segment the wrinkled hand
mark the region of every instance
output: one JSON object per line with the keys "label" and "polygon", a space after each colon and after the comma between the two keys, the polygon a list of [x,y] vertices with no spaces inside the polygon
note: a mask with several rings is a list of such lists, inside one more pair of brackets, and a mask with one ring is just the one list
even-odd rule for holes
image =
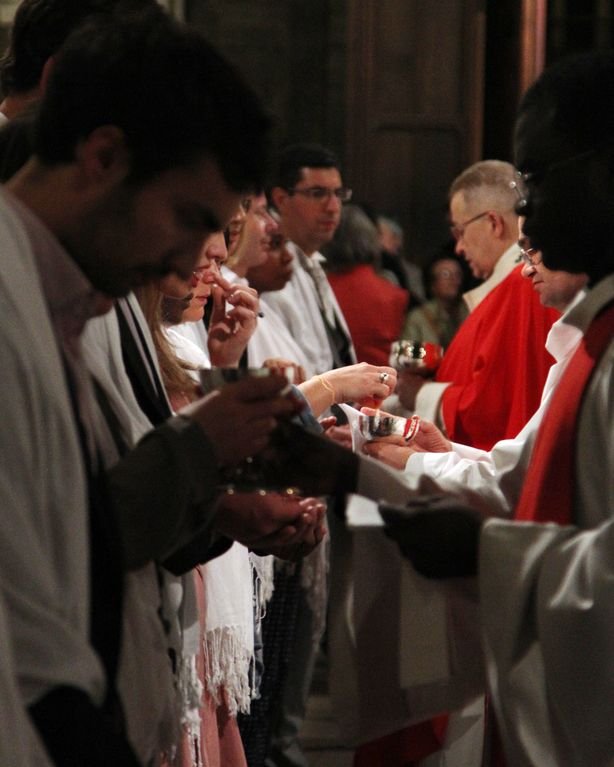
{"label": "wrinkled hand", "polygon": [[257,493],[226,494],[220,499],[214,525],[218,532],[240,542],[261,554],[271,554],[286,559],[297,560],[311,552],[324,538],[326,531],[323,523],[325,507],[321,502],[313,498],[302,498],[292,495],[269,493],[264,495]]}
{"label": "wrinkled hand", "polygon": [[203,430],[211,443],[219,463],[223,466],[232,467],[247,457],[258,454],[269,442],[269,437],[277,425],[279,418],[288,418],[300,411],[302,406],[295,398],[279,395],[287,385],[286,378],[274,375],[263,378],[248,377],[236,383],[228,384],[200,399],[181,411],[181,415],[192,418]]}
{"label": "wrinkled hand", "polygon": [[414,412],[416,405],[416,398],[419,391],[426,382],[424,376],[414,373],[409,370],[402,370],[398,379],[396,390],[400,403],[405,409]]}
{"label": "wrinkled hand", "polygon": [[305,381],[306,375],[302,366],[289,360],[278,358],[265,359],[261,366],[264,367],[276,370],[285,375],[288,370],[293,371],[293,378],[290,379],[292,383],[298,386]]}
{"label": "wrinkled hand", "polygon": [[[208,332],[208,348],[212,365],[218,367],[230,367],[237,366],[249,340],[256,328],[259,308],[258,293],[252,288],[241,285],[233,285],[220,276],[216,276],[216,284],[212,287],[213,307]],[[231,304],[233,308],[226,312],[226,303]]]}
{"label": "wrinkled hand", "polygon": [[355,490],[357,483],[359,459],[350,451],[321,435],[311,433],[296,424],[284,421],[280,423],[271,436],[271,444],[261,456],[260,467],[266,481],[279,484],[280,480],[287,486],[297,487],[303,495],[323,496],[328,495],[341,495]]}
{"label": "wrinkled hand", "polygon": [[475,510],[460,504],[451,497],[433,496],[413,499],[405,507],[380,504],[379,510],[386,523],[385,533],[398,544],[404,557],[410,561],[416,571],[427,578],[438,579],[474,576],[477,572],[479,538],[482,522],[480,514]]}

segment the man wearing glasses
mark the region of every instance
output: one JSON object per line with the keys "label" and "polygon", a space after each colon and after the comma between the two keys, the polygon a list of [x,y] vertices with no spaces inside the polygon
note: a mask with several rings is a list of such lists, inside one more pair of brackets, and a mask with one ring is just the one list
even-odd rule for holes
{"label": "man wearing glasses", "polygon": [[464,296],[471,313],[460,328],[447,350],[434,382],[426,383],[423,378],[407,372],[400,377],[399,398],[404,407],[438,423],[453,441],[489,451],[497,440],[515,437],[539,405],[539,399],[552,359],[544,348],[547,333],[558,314],[542,306],[527,281],[522,279],[518,243],[518,216],[514,209],[518,199],[515,168],[507,162],[488,160],[473,164],[454,180],[449,191],[451,228],[457,254],[464,257],[475,277],[486,281]]}
{"label": "man wearing glasses", "polygon": [[[351,199],[351,190],[343,185],[338,159],[332,151],[319,145],[301,143],[288,146],[279,154],[268,198],[279,214],[280,231],[288,240],[286,247],[293,257],[293,274],[284,289],[263,294],[262,301],[266,317],[267,306],[281,318],[303,353],[302,364],[308,377],[357,361],[347,325],[322,266],[324,259],[318,250],[331,240],[339,224],[343,204]],[[326,596],[316,586],[325,577],[326,561],[314,559],[307,566],[315,572],[309,592],[300,585],[286,585],[290,599],[298,600],[295,622],[288,631],[290,661],[279,699],[267,762],[269,766],[281,767],[306,767],[307,762],[298,742],[298,734],[304,715],[317,650],[322,629],[318,615],[324,615]],[[279,582],[275,588],[281,593]]]}
{"label": "man wearing glasses", "polygon": [[270,197],[280,216],[280,230],[289,239],[288,247],[294,258],[294,273],[288,285],[281,291],[265,295],[265,301],[273,306],[286,321],[291,334],[303,349],[311,366],[306,372],[308,376],[356,362],[355,354],[347,325],[322,268],[323,256],[317,251],[331,240],[339,224],[342,205],[351,199],[351,190],[343,185],[337,157],[329,149],[313,144],[295,144],[284,149],[279,157]]}

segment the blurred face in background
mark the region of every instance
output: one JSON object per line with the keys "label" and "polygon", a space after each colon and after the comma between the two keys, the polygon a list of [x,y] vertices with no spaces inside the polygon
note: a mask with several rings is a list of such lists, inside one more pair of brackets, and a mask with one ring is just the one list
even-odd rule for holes
{"label": "blurred face in background", "polygon": [[228,254],[231,255],[237,247],[242,230],[245,222],[246,216],[251,204],[251,197],[243,199],[230,220],[226,230],[227,238],[227,244]]}
{"label": "blurred face in background", "polygon": [[445,301],[452,301],[458,298],[461,292],[463,277],[462,271],[460,266],[454,259],[440,259],[433,265],[431,273],[431,290],[433,297]]}
{"label": "blurred face in background", "polygon": [[283,289],[292,276],[293,268],[293,257],[286,247],[287,240],[280,232],[271,235],[264,262],[249,269],[246,275],[250,284],[260,293],[268,291],[277,291]]}

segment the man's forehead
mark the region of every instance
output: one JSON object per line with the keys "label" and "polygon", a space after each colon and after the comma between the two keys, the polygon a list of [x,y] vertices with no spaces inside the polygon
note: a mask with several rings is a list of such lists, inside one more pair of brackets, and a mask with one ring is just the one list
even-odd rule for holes
{"label": "man's forehead", "polygon": [[300,169],[301,173],[301,178],[304,180],[309,180],[318,178],[327,179],[331,179],[333,178],[341,180],[341,175],[339,169],[335,167],[311,167],[305,166]]}

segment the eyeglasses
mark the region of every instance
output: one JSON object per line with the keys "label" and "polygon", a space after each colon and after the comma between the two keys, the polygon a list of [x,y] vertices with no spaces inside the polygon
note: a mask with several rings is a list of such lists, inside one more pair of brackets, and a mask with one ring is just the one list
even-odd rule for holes
{"label": "eyeglasses", "polygon": [[315,202],[321,203],[328,200],[334,196],[342,203],[346,203],[350,201],[352,197],[352,190],[346,187],[341,187],[334,189],[324,187],[316,186],[304,189],[288,188],[286,191],[291,195],[299,194]]}
{"label": "eyeglasses", "polygon": [[491,211],[485,211],[480,213],[459,225],[454,225],[450,226],[450,230],[453,237],[457,242],[464,236],[465,229],[472,223],[475,222],[491,213]]}
{"label": "eyeglasses", "polygon": [[544,180],[546,176],[557,170],[563,169],[574,162],[585,159],[600,151],[604,146],[597,147],[578,153],[547,166],[542,170],[530,172],[525,172],[517,171],[515,179],[509,182],[509,186],[516,192],[518,199],[516,206],[516,213],[522,215],[528,203],[528,199],[529,189]]}
{"label": "eyeglasses", "polygon": [[531,266],[539,265],[542,261],[542,257],[541,252],[530,246],[530,242],[528,238],[524,236],[518,240],[518,246],[520,250],[520,255],[524,263]]}

